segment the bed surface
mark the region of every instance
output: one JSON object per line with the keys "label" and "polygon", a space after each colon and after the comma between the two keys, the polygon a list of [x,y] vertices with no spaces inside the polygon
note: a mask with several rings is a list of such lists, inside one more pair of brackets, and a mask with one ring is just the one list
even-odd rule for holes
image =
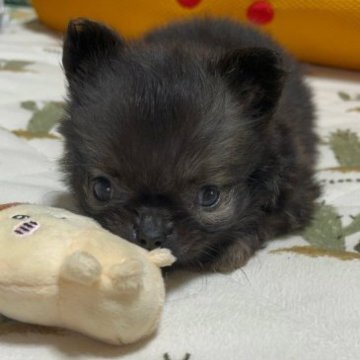
{"label": "bed surface", "polygon": [[[156,336],[144,342],[123,348],[110,347],[71,332],[16,323],[4,318],[0,318],[0,359],[68,359],[115,358],[140,360],[259,359],[359,359],[360,347],[360,77],[359,73],[308,66],[306,71],[308,82],[313,90],[318,113],[318,133],[321,139],[320,154],[317,176],[323,187],[321,203],[313,225],[303,234],[273,241],[243,268],[228,275],[214,274],[198,275],[186,272],[177,272],[166,279],[168,295],[160,328]],[[61,51],[61,40],[57,35],[47,31],[34,19],[31,11],[20,8],[11,12],[11,24],[0,36],[0,203],[19,201],[73,207],[62,181],[57,162],[62,150],[62,141],[56,130],[57,122],[63,110],[64,81],[60,65]]]}

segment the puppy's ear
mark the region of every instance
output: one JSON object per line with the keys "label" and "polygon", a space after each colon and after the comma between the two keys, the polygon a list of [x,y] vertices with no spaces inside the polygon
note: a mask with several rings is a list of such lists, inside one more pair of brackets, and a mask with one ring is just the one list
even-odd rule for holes
{"label": "puppy's ear", "polygon": [[93,73],[97,68],[120,54],[124,44],[119,35],[107,27],[99,23],[85,19],[77,19],[69,22],[64,42],[62,62],[66,76],[69,82],[80,73],[84,75]]}
{"label": "puppy's ear", "polygon": [[280,58],[275,52],[269,49],[261,48],[247,48],[249,49],[234,50],[224,55],[217,63],[217,72],[224,78],[228,85],[240,101],[246,115],[256,118],[259,118],[273,113],[275,109],[281,93],[285,76],[285,72],[281,68]]}

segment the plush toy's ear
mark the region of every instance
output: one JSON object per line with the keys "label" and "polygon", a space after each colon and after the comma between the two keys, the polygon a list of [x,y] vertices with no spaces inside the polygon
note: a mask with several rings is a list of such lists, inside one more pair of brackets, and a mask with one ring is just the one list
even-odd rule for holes
{"label": "plush toy's ear", "polygon": [[118,292],[132,292],[138,290],[142,285],[144,269],[143,270],[143,265],[139,260],[135,259],[125,259],[122,263],[116,264],[111,266],[108,272],[108,276],[111,280],[113,285],[113,289]]}
{"label": "plush toy's ear", "polygon": [[258,118],[272,113],[275,109],[282,90],[285,73],[281,66],[280,59],[276,52],[269,49],[261,48],[249,48],[232,51],[227,53],[215,64],[217,74],[224,78],[230,88],[238,98],[243,108],[246,115],[254,118]]}
{"label": "plush toy's ear", "polygon": [[63,56],[62,61],[66,76],[69,82],[78,74],[88,75],[96,71],[97,67],[101,66],[103,63],[111,61],[112,58],[118,56],[124,44],[119,35],[107,27],[99,23],[85,19],[77,19],[69,22],[63,46]]}
{"label": "plush toy's ear", "polygon": [[60,270],[60,275],[63,279],[85,285],[90,285],[97,281],[102,273],[102,269],[101,265],[96,258],[86,252],[81,251],[77,251],[67,257],[64,262]]}
{"label": "plush toy's ear", "polygon": [[157,249],[153,250],[148,253],[148,257],[150,261],[159,267],[163,267],[170,266],[176,261],[176,258],[174,257],[169,249],[161,248],[162,249]]}

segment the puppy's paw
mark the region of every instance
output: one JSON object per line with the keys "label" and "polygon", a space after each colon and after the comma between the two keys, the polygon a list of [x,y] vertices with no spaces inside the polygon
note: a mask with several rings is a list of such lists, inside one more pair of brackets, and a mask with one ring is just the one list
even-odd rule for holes
{"label": "puppy's paw", "polygon": [[249,246],[245,243],[240,242],[231,246],[218,258],[210,265],[210,269],[215,272],[225,273],[229,273],[234,271],[244,266],[248,261],[250,257],[254,254],[255,250]]}

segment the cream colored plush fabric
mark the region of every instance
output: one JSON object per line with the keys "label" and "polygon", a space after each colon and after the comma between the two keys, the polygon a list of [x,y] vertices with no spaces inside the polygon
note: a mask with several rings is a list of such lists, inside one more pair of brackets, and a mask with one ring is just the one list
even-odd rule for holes
{"label": "cream colored plush fabric", "polygon": [[0,210],[0,312],[8,317],[30,323],[63,327],[78,331],[112,344],[120,344],[134,342],[152,333],[157,327],[164,301],[164,285],[159,267],[172,264],[174,258],[167,249],[160,249],[149,252],[104,230],[94,221],[67,211],[49,207],[30,205],[17,205]]}

